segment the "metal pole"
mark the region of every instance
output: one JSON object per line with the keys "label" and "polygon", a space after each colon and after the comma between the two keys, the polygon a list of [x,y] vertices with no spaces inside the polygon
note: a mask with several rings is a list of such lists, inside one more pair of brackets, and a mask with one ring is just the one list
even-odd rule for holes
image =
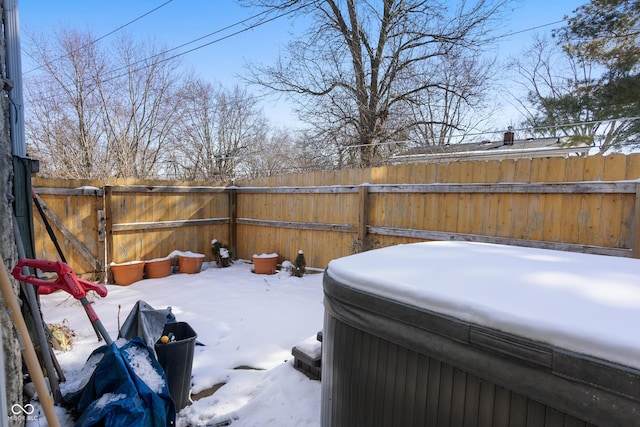
{"label": "metal pole", "polygon": [[13,155],[24,158],[26,155],[26,149],[24,129],[24,110],[21,55],[18,11],[18,0],[4,0],[4,20],[6,51],[6,64],[7,78],[11,80],[13,84],[13,88],[8,92],[10,103],[10,131],[13,150]]}
{"label": "metal pole", "polygon": [[[46,370],[49,383],[54,399],[54,403],[58,404],[62,404],[62,395],[60,390],[59,383],[54,366],[49,343],[45,334],[45,325],[37,299],[35,288],[28,284],[24,284],[24,290],[27,297],[27,303],[34,322],[34,331],[40,347],[40,351],[41,359]],[[13,220],[15,241],[19,257],[24,258],[25,252],[21,237],[17,220],[14,215]],[[31,273],[26,265],[23,269],[23,274],[27,275]]]}
{"label": "metal pole", "polygon": [[[4,357],[4,353],[0,348],[0,425],[3,427],[8,427],[8,413],[7,402],[6,383],[5,378]],[[2,328],[0,328],[0,342],[2,342]]]}

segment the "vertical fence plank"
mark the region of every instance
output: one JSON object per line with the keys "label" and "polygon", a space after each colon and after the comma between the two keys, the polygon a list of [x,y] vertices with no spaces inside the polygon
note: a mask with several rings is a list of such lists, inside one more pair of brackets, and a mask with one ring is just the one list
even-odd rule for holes
{"label": "vertical fence plank", "polygon": [[[559,242],[562,231],[562,202],[564,198],[562,194],[544,194],[545,201],[544,226],[542,240]],[[565,159],[559,158],[550,158],[547,163],[546,174],[548,182],[562,182],[565,174]]]}
{"label": "vertical fence plank", "polygon": [[632,237],[632,242],[633,258],[640,258],[640,182],[636,186],[635,201],[633,214]]}
{"label": "vertical fence plank", "polygon": [[369,192],[369,185],[361,185],[359,188],[359,197],[358,204],[359,208],[358,219],[358,239],[360,243],[361,241],[363,251],[365,249],[367,240],[367,226],[369,222],[370,203]]}
{"label": "vertical fence plank", "polygon": [[600,155],[596,155],[585,158],[584,169],[584,175],[583,179],[586,181],[599,181],[603,180],[604,160],[605,156]]}
{"label": "vertical fence plank", "polygon": [[625,155],[621,154],[613,154],[603,157],[602,181],[615,181],[622,180],[626,179],[626,171],[627,159]]}
{"label": "vertical fence plank", "polygon": [[640,153],[635,153],[627,156],[627,161],[626,168],[625,179],[629,180],[640,179]]}
{"label": "vertical fence plank", "polygon": [[565,167],[565,173],[564,182],[577,182],[584,181],[585,157],[569,157],[566,162]]}
{"label": "vertical fence plank", "polygon": [[114,240],[113,231],[113,219],[112,186],[108,185],[104,185],[104,207],[106,220],[105,225],[106,253],[107,251],[106,262],[108,266],[113,260],[113,251],[114,245],[113,238]]}

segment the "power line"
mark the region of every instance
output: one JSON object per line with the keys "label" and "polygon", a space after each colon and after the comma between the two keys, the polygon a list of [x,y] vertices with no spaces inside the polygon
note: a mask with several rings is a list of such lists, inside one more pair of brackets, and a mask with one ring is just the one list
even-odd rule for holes
{"label": "power line", "polygon": [[[145,65],[128,71],[127,72],[102,79],[101,84],[127,76],[128,74],[137,72],[156,65],[160,63],[172,60],[219,42],[256,28],[265,24],[294,13],[314,3],[313,1],[301,5],[296,8],[288,10],[282,13],[257,22],[242,29],[190,49],[162,59],[149,65]],[[178,46],[163,51],[122,67],[110,71],[109,73],[115,73],[135,66],[142,63],[145,63],[152,59],[166,55],[166,54],[204,39],[255,19],[263,15],[271,13],[279,9],[278,7],[274,7],[267,10],[205,35],[197,38]],[[55,89],[45,92],[41,92],[39,96],[46,95],[47,92],[52,93],[57,90]],[[43,65],[37,68],[41,68],[45,65]],[[75,52],[82,48],[78,48]]]}
{"label": "power line", "polygon": [[[53,63],[58,61],[92,45],[109,36],[119,31],[143,18],[165,6],[174,0],[169,0],[164,3],[149,11],[107,33],[67,54],[58,57],[48,62]],[[27,74],[42,68],[46,65],[44,64],[23,73],[23,74]]]}
{"label": "power line", "polygon": [[[555,129],[594,125],[615,121],[625,121],[640,120],[640,116],[622,117],[611,119],[596,120],[562,124],[551,126],[545,126],[513,129],[514,132],[523,131],[530,132]],[[378,142],[374,144],[365,144],[339,145],[337,149],[348,150],[370,147],[381,147],[397,145],[406,145],[413,144],[413,141],[404,140],[400,141],[394,141]],[[246,154],[229,155],[225,156],[225,160],[232,160],[239,161],[262,156],[258,153],[250,153]],[[468,133],[457,135],[453,135],[449,138],[461,138],[471,136],[489,135],[498,133],[502,134],[503,130],[496,130],[492,131],[488,131]],[[450,145],[461,146],[474,143],[457,143]],[[435,147],[433,144],[428,146],[419,146],[419,148]]]}
{"label": "power line", "polygon": [[[159,63],[169,61],[240,34],[262,25],[298,11],[314,3],[314,0],[299,6],[265,20],[258,22],[243,29],[219,38],[172,56],[161,59],[159,62],[131,70],[126,73],[108,77],[102,81],[103,83],[123,77],[132,72],[136,72],[155,65]],[[273,7],[262,12],[187,42],[125,66],[110,71],[109,73],[115,73],[135,66],[192,44],[262,16],[273,12],[279,9],[279,7]],[[168,0],[168,1],[124,25],[106,34],[92,42],[67,54],[50,61],[51,63],[70,55],[106,37],[162,7],[174,0]],[[557,24],[566,21],[566,18],[561,20],[497,36],[490,41],[497,40],[541,28]],[[28,72],[42,68],[46,65],[44,64]],[[54,92],[53,88],[50,92]]]}
{"label": "power line", "polygon": [[[144,63],[150,60],[182,48],[212,36],[220,33],[269,13],[276,9],[274,8],[262,12],[235,23],[231,24],[207,34],[172,48],[168,49],[146,58],[123,67],[109,71],[113,73],[123,70],[141,63]],[[243,29],[230,34],[202,45],[159,61],[162,62],[177,58],[191,52],[218,42],[257,27],[266,23],[272,21],[292,12],[288,12],[264,21],[260,21],[257,23]],[[106,81],[124,76],[125,74],[106,79]],[[139,71],[149,66],[136,69],[133,71]],[[303,7],[302,6],[296,10],[296,11]]]}
{"label": "power line", "polygon": [[525,29],[512,32],[497,36],[495,38],[491,39],[491,41],[509,37],[519,34],[531,31],[550,26],[565,22],[568,18],[562,18],[564,19],[553,22],[536,26]]}
{"label": "power line", "polygon": [[[627,121],[640,120],[640,116],[635,116],[631,117],[621,117],[617,118],[587,121],[568,123],[555,125],[534,127],[516,128],[513,129],[514,132],[536,132],[552,130],[585,126],[591,126],[616,121]],[[482,131],[451,135],[448,139],[460,139],[475,136],[489,135],[498,133],[502,134],[506,129],[504,130]],[[405,144],[410,141],[389,141],[376,143],[375,146],[395,145],[400,144]],[[346,148],[357,148],[370,147],[372,144],[358,144],[354,145],[343,146]]]}

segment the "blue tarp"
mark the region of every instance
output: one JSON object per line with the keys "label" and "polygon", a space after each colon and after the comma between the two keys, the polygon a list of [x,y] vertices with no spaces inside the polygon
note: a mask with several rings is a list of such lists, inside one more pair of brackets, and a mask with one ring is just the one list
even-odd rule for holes
{"label": "blue tarp", "polygon": [[[83,389],[65,396],[65,401],[76,408],[78,412],[82,414],[75,424],[76,427],[100,426],[119,427],[154,427],[175,425],[175,407],[169,393],[165,375],[152,350],[139,338],[135,338],[119,349],[115,343],[96,349],[91,356],[104,353],[103,357],[96,367],[89,381]],[[154,392],[134,371],[128,350],[147,352],[153,368],[165,381],[160,393]]]}

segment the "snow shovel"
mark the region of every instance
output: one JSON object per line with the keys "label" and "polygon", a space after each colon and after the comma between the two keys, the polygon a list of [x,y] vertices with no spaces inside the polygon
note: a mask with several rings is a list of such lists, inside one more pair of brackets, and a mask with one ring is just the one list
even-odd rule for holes
{"label": "snow shovel", "polygon": [[[14,268],[12,274],[17,280],[34,285],[38,287],[38,294],[43,295],[49,294],[59,290],[65,291],[81,302],[90,320],[96,329],[97,329],[107,345],[109,345],[113,342],[90,303],[85,296],[88,291],[94,291],[103,298],[107,295],[107,290],[105,286],[100,284],[94,283],[77,277],[69,265],[61,261],[34,260],[33,259],[21,258]],[[22,272],[23,267],[29,267],[36,268],[44,272],[55,272],[58,277],[54,280],[47,280],[38,278],[34,275],[25,276]]]}

